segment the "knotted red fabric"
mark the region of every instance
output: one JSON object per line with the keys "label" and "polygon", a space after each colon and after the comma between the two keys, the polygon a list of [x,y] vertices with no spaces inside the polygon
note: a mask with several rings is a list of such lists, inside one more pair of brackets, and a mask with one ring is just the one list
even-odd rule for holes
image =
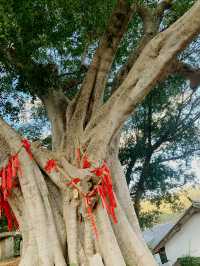
{"label": "knotted red fabric", "polygon": [[[80,178],[73,178],[71,181],[66,183],[67,186],[72,186],[73,187],[81,181]],[[67,176],[66,178],[68,178]]]}
{"label": "knotted red fabric", "polygon": [[[98,238],[98,232],[93,211],[93,200],[98,194],[101,199],[102,204],[111,218],[112,218],[114,223],[117,223],[117,219],[115,214],[115,210],[117,206],[115,194],[113,190],[112,180],[110,171],[105,161],[103,162],[102,166],[94,168],[88,157],[86,153],[81,158],[81,154],[80,149],[78,149],[76,155],[77,162],[80,163],[81,161],[81,167],[84,169],[89,169],[90,173],[95,175],[100,179],[97,185],[93,187],[93,189],[87,193],[83,193],[80,188],[77,184],[81,182],[80,178],[72,178],[71,181],[65,184],[70,187],[79,191],[80,196],[82,196],[84,200],[85,206],[86,211],[89,219],[90,219],[91,224],[95,237]],[[51,171],[56,168],[56,162],[53,160],[49,160],[46,165],[44,169]]]}
{"label": "knotted red fabric", "polygon": [[114,194],[111,176],[110,171],[105,161],[104,161],[102,166],[91,171],[93,173],[97,176],[101,178],[101,183],[97,186],[97,190],[102,202],[103,207],[106,208],[106,209],[108,213],[111,217],[112,218],[114,223],[117,223],[117,219],[115,213],[115,209],[117,206],[115,192]]}
{"label": "knotted red fabric", "polygon": [[8,225],[8,229],[10,232],[13,228],[13,225],[16,229],[19,226],[16,218],[14,214],[11,209],[10,205],[8,202],[8,198],[11,193],[12,189],[15,185],[15,179],[18,173],[22,174],[21,173],[21,170],[18,157],[18,154],[15,155],[10,157],[10,158],[6,166],[2,168],[0,172],[1,182],[0,201],[0,212],[5,214],[7,221]]}
{"label": "knotted red fabric", "polygon": [[32,158],[33,160],[33,156],[31,150],[31,146],[30,142],[26,139],[23,139],[22,142],[23,147],[24,147],[28,154],[31,160]]}
{"label": "knotted red fabric", "polygon": [[82,168],[85,169],[86,169],[91,167],[91,163],[89,162],[88,157],[85,153],[82,158]]}
{"label": "knotted red fabric", "polygon": [[57,170],[57,164],[55,160],[51,159],[49,160],[48,160],[44,168],[45,171],[49,173],[50,173],[54,170]]}
{"label": "knotted red fabric", "polygon": [[[113,220],[114,223],[117,223],[117,219],[116,217],[115,210],[117,206],[115,192],[114,194],[112,180],[110,170],[105,161],[103,163],[101,167],[92,168],[92,163],[90,162],[88,157],[86,153],[81,157],[80,153],[80,149],[78,149],[77,154],[78,154],[77,158],[82,161],[82,168],[85,169],[89,169],[91,173],[91,174],[95,174],[98,178],[99,176],[99,181],[97,185],[93,187],[93,189],[89,192],[84,195],[83,195],[85,203],[86,210],[92,226],[94,234],[95,234],[96,238],[98,238],[98,233],[95,221],[95,218],[92,211],[93,207],[92,199],[98,194],[100,196],[102,203],[103,207],[107,210],[107,212]],[[73,181],[72,180],[69,184],[71,185]],[[81,181],[77,180],[77,183]]]}
{"label": "knotted red fabric", "polygon": [[[12,229],[14,225],[16,229],[19,226],[16,218],[14,214],[11,209],[8,199],[9,195],[10,195],[13,188],[16,184],[16,180],[17,176],[21,176],[22,175],[22,171],[20,165],[18,154],[21,148],[21,146],[18,151],[15,155],[11,155],[6,166],[2,167],[0,171],[1,182],[0,199],[0,213],[4,213],[7,219],[8,226],[8,230],[12,230]],[[20,142],[22,142],[22,147],[24,147],[29,156],[31,160],[34,158],[30,149],[31,145],[27,139],[24,139]]]}
{"label": "knotted red fabric", "polygon": [[[96,175],[99,179],[98,184],[93,187],[92,190],[86,193],[82,192],[78,185],[81,181],[81,179],[77,177],[71,178],[65,177],[71,181],[66,183],[66,185],[74,189],[78,190],[81,197],[83,197],[84,202],[86,210],[92,226],[94,234],[98,239],[98,233],[93,212],[94,198],[95,200],[97,195],[101,198],[102,204],[105,209],[112,219],[114,223],[117,223],[117,219],[115,214],[115,210],[117,206],[115,194],[113,190],[112,180],[110,171],[105,161],[103,162],[102,166],[95,168],[85,152],[81,157],[81,150],[77,148],[76,157],[79,167],[84,169],[88,169],[92,175]],[[14,186],[14,180],[17,176],[21,177],[22,173],[18,156],[18,153],[14,154],[16,155],[10,156],[7,165],[0,170],[1,183],[0,200],[0,211],[4,212],[8,222],[8,229],[12,231],[13,225],[18,228],[18,223],[14,214],[11,209],[7,199],[10,194],[12,189]],[[54,171],[58,172],[57,162],[53,159],[49,159],[43,169],[48,173]],[[31,143],[26,139],[22,139],[22,147],[24,147],[32,161],[33,155],[31,151]]]}
{"label": "knotted red fabric", "polygon": [[17,220],[10,206],[10,205],[7,200],[5,200],[3,195],[2,194],[1,192],[0,195],[0,205],[1,213],[2,215],[2,211],[6,217],[8,226],[8,230],[11,231],[13,230],[13,227],[16,229],[20,228],[19,227]]}

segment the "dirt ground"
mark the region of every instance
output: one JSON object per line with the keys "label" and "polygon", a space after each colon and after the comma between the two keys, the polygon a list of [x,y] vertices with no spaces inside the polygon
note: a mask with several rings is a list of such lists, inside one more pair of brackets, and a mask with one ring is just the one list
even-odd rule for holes
{"label": "dirt ground", "polygon": [[0,262],[0,266],[18,266],[19,264],[20,258],[13,258],[15,259],[10,259],[6,261],[2,261]]}

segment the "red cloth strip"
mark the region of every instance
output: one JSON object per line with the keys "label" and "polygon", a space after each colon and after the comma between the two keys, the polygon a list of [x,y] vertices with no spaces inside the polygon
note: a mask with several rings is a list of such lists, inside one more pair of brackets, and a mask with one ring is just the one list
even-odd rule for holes
{"label": "red cloth strip", "polygon": [[20,142],[22,142],[22,146],[24,147],[28,154],[31,160],[33,159],[33,155],[31,151],[31,146],[30,142],[26,139],[24,139]]}
{"label": "red cloth strip", "polygon": [[44,168],[45,171],[49,173],[50,173],[55,170],[57,170],[57,164],[55,160],[51,159],[49,160],[48,160]]}

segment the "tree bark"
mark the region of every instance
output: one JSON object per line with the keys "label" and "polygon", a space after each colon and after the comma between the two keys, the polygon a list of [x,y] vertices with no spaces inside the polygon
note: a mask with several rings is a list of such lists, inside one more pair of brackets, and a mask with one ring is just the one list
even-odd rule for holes
{"label": "tree bark", "polygon": [[[35,144],[31,144],[32,160],[22,145],[22,138],[0,118],[0,135],[7,145],[9,156],[18,153],[22,173],[18,173],[18,186],[13,188],[9,201],[18,219],[24,243],[20,265],[41,266],[89,265],[122,266],[155,266],[156,264],[142,237],[137,219],[118,157],[119,132],[124,122],[136,106],[147,94],[155,83],[163,76],[168,64],[192,39],[200,30],[200,1],[196,2],[192,9],[167,30],[161,33],[149,42],[140,55],[122,83],[106,103],[102,103],[102,94],[105,88],[105,82],[117,49],[133,12],[131,7],[126,5],[126,1],[119,0],[112,17],[110,27],[103,38],[90,66],[77,97],[66,106],[63,94],[52,90],[43,101],[46,107],[52,125],[53,145],[53,151],[48,151]],[[98,195],[94,200],[92,207],[89,212],[85,194],[95,187],[97,176],[87,169],[82,169],[81,163],[84,155],[88,156],[87,160],[92,163],[92,169],[100,167],[105,160],[111,172],[117,205],[116,211],[117,223],[114,223],[100,203]],[[49,172],[45,167],[47,160],[56,160],[56,170]],[[81,162],[76,154],[79,149],[83,152]],[[112,49],[108,48],[110,33],[112,34]],[[78,185],[74,183],[74,178],[80,178]],[[98,238],[94,235],[97,230]],[[102,69],[105,63],[106,70]],[[94,225],[95,219],[96,229]]]}
{"label": "tree bark", "polygon": [[[128,190],[125,179],[118,160],[116,151],[119,150],[111,147],[111,153],[108,153],[107,160],[113,158],[111,166],[115,190],[118,199],[117,224],[112,223],[107,213],[99,203],[93,211],[99,236],[96,239],[86,214],[82,216],[83,221],[80,223],[79,218],[82,212],[80,214],[80,205],[84,209],[82,198],[78,197],[74,194],[75,190],[63,185],[63,181],[65,177],[56,173],[48,174],[44,168],[44,162],[48,159],[55,157],[64,174],[74,176],[78,173],[82,178],[87,176],[88,172],[83,169],[78,169],[67,162],[62,153],[59,154],[41,149],[38,145],[32,145],[31,150],[33,154],[33,160],[30,159],[25,149],[21,148],[21,139],[5,122],[1,121],[1,133],[10,148],[11,154],[18,152],[20,148],[19,157],[22,173],[18,177],[20,185],[20,190],[15,187],[9,200],[18,219],[23,239],[23,250],[20,265],[60,265],[95,265],[97,259],[100,265],[148,265],[155,265],[154,260],[142,238],[132,204],[128,195]],[[125,239],[131,234],[129,242]],[[126,197],[122,196],[126,190]],[[61,166],[65,162],[65,168]],[[134,245],[137,240],[137,246]],[[119,176],[121,181],[118,181]]]}

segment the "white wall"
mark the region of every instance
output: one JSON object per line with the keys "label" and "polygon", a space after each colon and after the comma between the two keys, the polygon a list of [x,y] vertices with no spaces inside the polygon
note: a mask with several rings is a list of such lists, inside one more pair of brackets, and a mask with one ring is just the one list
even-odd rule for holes
{"label": "white wall", "polygon": [[168,241],[165,246],[166,254],[169,261],[169,265],[173,265],[176,262],[177,258],[189,255],[192,256],[199,256],[200,258],[200,213],[196,213],[198,214],[193,214],[190,218],[172,238],[168,240]]}
{"label": "white wall", "polygon": [[157,263],[157,265],[162,265],[159,254],[157,253],[158,254],[154,254],[154,257]]}

